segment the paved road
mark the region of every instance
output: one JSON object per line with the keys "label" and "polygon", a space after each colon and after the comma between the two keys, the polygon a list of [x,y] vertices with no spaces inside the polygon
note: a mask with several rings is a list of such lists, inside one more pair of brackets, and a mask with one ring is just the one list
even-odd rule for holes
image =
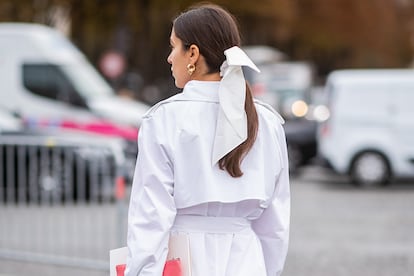
{"label": "paved road", "polygon": [[[396,183],[388,187],[377,189],[361,190],[347,183],[346,179],[331,175],[318,168],[308,166],[299,177],[293,178],[291,182],[292,196],[292,209],[291,242],[287,262],[283,276],[371,276],[403,276],[414,275],[414,181],[405,183]],[[50,276],[54,275],[65,276],[73,275],[82,276],[107,276],[108,272],[88,269],[78,269],[61,266],[53,266],[22,262],[0,260],[0,276],[24,276],[29,275]],[[102,248],[102,237],[95,237],[89,229],[88,239],[95,238],[100,242],[95,254],[92,248],[90,254],[97,256],[104,254]],[[81,212],[85,225],[88,215],[88,207]],[[112,216],[113,208],[104,211],[105,217]],[[0,234],[6,235],[2,229],[0,223]],[[106,230],[102,233],[110,233],[113,231]],[[90,212],[99,212],[92,208]],[[14,229],[18,230],[20,226],[16,225]],[[89,226],[97,224],[89,222]]]}
{"label": "paved road", "polygon": [[310,167],[299,177],[292,180],[292,216],[290,249],[285,269],[283,276],[340,276],[344,275],[363,276],[403,276],[414,275],[414,181],[403,183],[395,183],[385,188],[362,190],[350,185],[346,179],[328,174],[320,169]]}

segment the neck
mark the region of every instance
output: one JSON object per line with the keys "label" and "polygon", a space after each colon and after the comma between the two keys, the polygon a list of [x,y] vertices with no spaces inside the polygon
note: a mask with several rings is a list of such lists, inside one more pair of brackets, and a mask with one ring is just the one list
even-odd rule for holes
{"label": "neck", "polygon": [[212,73],[208,74],[203,74],[199,76],[195,76],[193,79],[193,80],[206,81],[220,81],[221,79],[220,73]]}

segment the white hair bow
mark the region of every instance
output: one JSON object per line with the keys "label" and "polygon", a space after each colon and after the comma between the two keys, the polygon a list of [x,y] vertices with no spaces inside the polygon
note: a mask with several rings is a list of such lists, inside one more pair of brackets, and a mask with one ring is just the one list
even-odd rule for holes
{"label": "white hair bow", "polygon": [[221,67],[220,75],[222,76],[219,88],[219,102],[220,104],[213,147],[212,164],[216,164],[219,160],[247,139],[247,117],[245,111],[245,105],[246,85],[245,80],[241,66],[247,66],[258,72],[261,72],[240,47],[235,46],[224,51],[226,59]]}

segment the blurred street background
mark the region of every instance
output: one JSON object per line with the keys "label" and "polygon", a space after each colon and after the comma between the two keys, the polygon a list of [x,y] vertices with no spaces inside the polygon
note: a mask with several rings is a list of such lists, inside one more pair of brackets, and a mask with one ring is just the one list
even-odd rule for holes
{"label": "blurred street background", "polygon": [[[0,0],[0,276],[53,275],[109,275],[109,250],[125,245],[128,202],[137,151],[137,136],[142,115],[155,103],[179,92],[175,86],[167,60],[172,19],[197,0]],[[291,241],[284,276],[314,275],[319,276],[363,275],[394,276],[414,275],[414,217],[411,212],[414,202],[414,0],[270,0],[256,1],[213,0],[237,16],[242,36],[243,48],[260,69],[261,73],[244,72],[255,98],[270,104],[284,117],[290,164],[292,197]]]}

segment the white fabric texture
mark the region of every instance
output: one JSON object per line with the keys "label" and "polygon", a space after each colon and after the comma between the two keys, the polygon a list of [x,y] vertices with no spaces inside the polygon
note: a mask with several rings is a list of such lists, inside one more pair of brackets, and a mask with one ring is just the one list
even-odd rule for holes
{"label": "white fabric texture", "polygon": [[213,147],[212,165],[216,164],[220,159],[247,139],[247,119],[245,111],[245,102],[246,84],[242,69],[242,66],[246,66],[260,73],[260,71],[244,52],[239,47],[235,46],[224,51],[226,59],[221,67],[221,73],[222,78],[219,89],[219,101],[220,105]]}
{"label": "white fabric texture", "polygon": [[288,164],[285,135],[278,115],[262,104],[256,104],[259,120],[259,127],[256,142],[244,159],[241,165],[243,177],[233,178],[225,171],[219,169],[217,164],[212,165],[213,145],[219,106],[219,82],[190,81],[185,87],[183,92],[160,103],[153,107],[144,118],[140,129],[138,141],[139,151],[131,194],[128,218],[128,234],[127,241],[129,252],[127,263],[126,276],[161,276],[168,249],[168,239],[170,231],[178,231],[174,223],[177,216],[186,215],[241,218],[252,222],[248,231],[230,231],[226,233],[218,233],[213,229],[178,229],[189,234],[193,275],[226,276],[243,275],[270,276],[280,275],[286,258],[289,234],[290,198]]}

